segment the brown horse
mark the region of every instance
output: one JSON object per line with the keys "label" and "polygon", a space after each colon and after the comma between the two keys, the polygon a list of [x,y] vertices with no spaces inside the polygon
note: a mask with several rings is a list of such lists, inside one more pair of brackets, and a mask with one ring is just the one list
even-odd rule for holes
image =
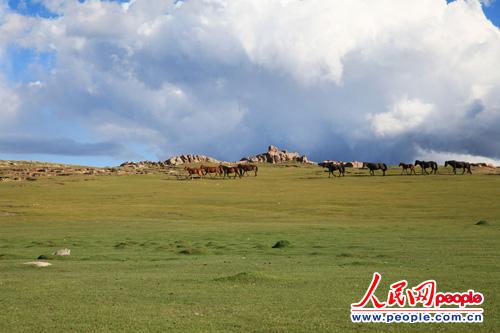
{"label": "brown horse", "polygon": [[203,178],[204,174],[204,173],[203,169],[199,168],[196,168],[188,167],[187,166],[183,169],[188,172],[188,177],[191,179],[193,179],[193,175],[197,175],[201,178]]}
{"label": "brown horse", "polygon": [[243,177],[247,172],[252,171],[254,171],[254,175],[256,178],[258,170],[258,169],[257,165],[253,164],[241,164],[241,163],[237,166],[240,170],[240,172]]}
{"label": "brown horse", "polygon": [[219,175],[217,176],[221,176],[223,175],[223,171],[221,167],[222,166],[207,166],[201,165],[200,168],[201,169],[204,171],[204,175],[210,174],[210,177],[212,177],[212,174]]}
{"label": "brown horse", "polygon": [[223,179],[224,178],[226,178],[226,175],[229,179],[230,177],[230,175],[234,173],[234,179],[236,179],[236,176],[242,177],[240,169],[238,166],[232,166],[220,165],[221,169],[222,168],[224,175]]}
{"label": "brown horse", "polygon": [[415,166],[412,164],[408,164],[401,162],[400,162],[399,166],[402,167],[402,171],[401,174],[405,173],[411,175],[412,173],[416,175]]}

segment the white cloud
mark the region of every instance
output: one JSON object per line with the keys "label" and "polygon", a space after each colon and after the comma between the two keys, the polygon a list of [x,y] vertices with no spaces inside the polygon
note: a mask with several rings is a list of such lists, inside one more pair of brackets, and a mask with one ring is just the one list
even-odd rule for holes
{"label": "white cloud", "polygon": [[6,127],[11,125],[11,124],[15,119],[18,113],[19,108],[21,103],[19,96],[13,90],[2,83],[2,79],[0,76],[0,128]]}
{"label": "white cloud", "polygon": [[500,32],[484,15],[478,0],[458,0],[448,4],[445,0],[351,0],[268,1],[264,0],[212,0],[179,2],[158,0],[138,0],[125,4],[95,1],[43,0],[48,8],[60,16],[52,19],[24,17],[0,8],[0,58],[7,45],[16,44],[55,54],[53,67],[31,79],[44,83],[35,89],[20,85],[13,94],[30,103],[17,112],[21,118],[45,121],[38,108],[47,108],[68,124],[77,123],[99,139],[147,146],[161,158],[176,152],[200,152],[232,159],[260,151],[270,143],[282,144],[291,149],[304,150],[319,158],[398,159],[415,157],[416,149],[399,149],[402,145],[438,151],[467,151],[472,154],[500,158],[500,80]]}
{"label": "white cloud", "polygon": [[380,136],[393,136],[402,134],[409,131],[414,130],[420,126],[431,113],[433,110],[433,104],[425,103],[417,99],[410,100],[406,98],[404,98],[395,103],[390,111],[373,115],[369,117],[372,122],[372,127],[376,134]]}
{"label": "white cloud", "polygon": [[446,160],[450,160],[467,161],[473,163],[484,163],[491,164],[495,166],[500,166],[500,159],[494,159],[483,156],[480,156],[463,153],[444,152],[429,150],[425,150],[418,147],[416,158],[423,160],[433,160],[443,165]]}

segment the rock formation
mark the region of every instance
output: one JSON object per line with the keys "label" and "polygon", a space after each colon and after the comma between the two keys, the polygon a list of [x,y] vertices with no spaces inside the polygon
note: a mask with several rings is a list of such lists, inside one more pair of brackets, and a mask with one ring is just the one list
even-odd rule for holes
{"label": "rock formation", "polygon": [[57,251],[53,252],[53,254],[51,255],[58,256],[70,256],[71,252],[71,250],[67,248],[62,248],[64,249],[58,249]]}
{"label": "rock formation", "polygon": [[301,155],[296,152],[289,152],[286,150],[280,150],[277,146],[270,145],[267,152],[253,156],[245,157],[239,160],[245,162],[256,162],[277,164],[289,162],[302,163],[311,163],[305,155]]}
{"label": "rock formation", "polygon": [[186,155],[180,155],[171,157],[163,162],[164,165],[169,166],[174,166],[183,164],[188,163],[188,164],[193,163],[215,163],[217,164],[221,162],[211,157],[203,155],[198,155],[188,154]]}
{"label": "rock formation", "polygon": [[[350,168],[362,168],[363,164],[363,162],[355,161],[352,161],[348,162],[343,162],[345,167]],[[322,162],[323,164],[332,163],[337,164],[341,162],[341,161],[330,160],[326,160]]]}

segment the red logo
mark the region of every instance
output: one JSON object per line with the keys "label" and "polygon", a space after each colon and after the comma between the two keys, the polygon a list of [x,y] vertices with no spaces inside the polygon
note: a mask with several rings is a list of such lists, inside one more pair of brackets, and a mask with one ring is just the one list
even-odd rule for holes
{"label": "red logo", "polygon": [[473,290],[469,290],[466,292],[437,292],[437,284],[435,280],[427,280],[412,288],[408,288],[408,282],[405,280],[401,280],[390,285],[386,300],[382,301],[375,296],[375,292],[382,278],[381,273],[375,272],[371,282],[365,294],[359,302],[351,304],[351,309],[360,309],[365,308],[370,302],[375,309],[384,309],[390,307],[415,307],[418,305],[425,308],[439,308],[443,305],[454,305],[463,308],[469,305],[479,305],[483,303],[484,298],[482,294]]}

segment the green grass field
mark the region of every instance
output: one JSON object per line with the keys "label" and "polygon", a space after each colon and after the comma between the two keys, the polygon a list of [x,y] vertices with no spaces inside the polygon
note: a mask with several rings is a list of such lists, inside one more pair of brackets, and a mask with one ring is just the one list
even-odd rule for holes
{"label": "green grass field", "polygon": [[[0,332],[500,332],[500,175],[450,176],[399,176],[399,170],[393,170],[387,177],[348,174],[345,178],[330,179],[317,167],[263,167],[259,176],[236,180],[211,179],[180,181],[157,175],[46,178],[34,182],[0,183]],[[383,275],[379,297],[385,300],[389,284],[404,278],[413,286],[427,279],[436,279],[441,291],[466,291],[471,288],[484,294],[484,322],[480,324],[353,324],[350,320],[350,304],[360,300],[376,270]],[[71,257],[50,260],[53,266],[46,268],[27,267],[24,263],[63,247],[71,248]],[[290,247],[274,249],[273,245],[280,240],[290,241]],[[475,226],[478,220],[487,220],[489,225]]]}

